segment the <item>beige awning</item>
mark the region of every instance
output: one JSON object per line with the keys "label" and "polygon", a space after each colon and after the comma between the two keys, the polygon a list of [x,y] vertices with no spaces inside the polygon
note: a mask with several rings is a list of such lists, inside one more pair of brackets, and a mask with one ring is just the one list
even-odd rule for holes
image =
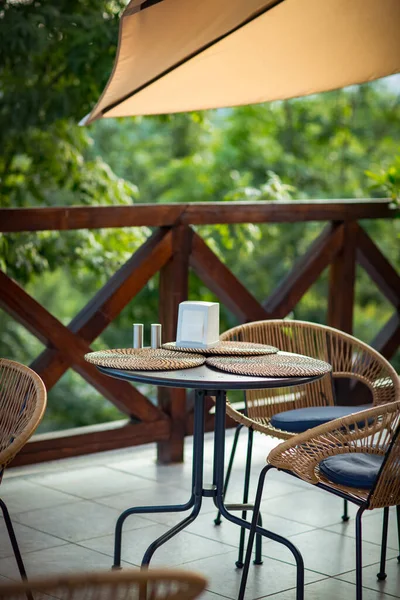
{"label": "beige awning", "polygon": [[400,0],[160,0],[155,3],[132,0],[121,18],[119,44],[114,68],[107,85],[95,108],[83,121],[88,124],[97,118],[169,113],[241,105],[302,96],[377,79],[400,71]]}

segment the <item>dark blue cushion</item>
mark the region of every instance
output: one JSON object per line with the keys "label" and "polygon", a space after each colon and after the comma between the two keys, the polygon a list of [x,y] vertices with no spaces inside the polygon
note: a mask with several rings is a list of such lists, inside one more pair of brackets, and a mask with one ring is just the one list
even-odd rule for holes
{"label": "dark blue cushion", "polygon": [[309,429],[328,422],[337,418],[346,416],[372,407],[372,404],[357,406],[329,406],[313,407],[291,410],[276,414],[271,419],[271,425],[276,428],[292,433],[301,433]]}
{"label": "dark blue cushion", "polygon": [[323,460],[319,465],[321,473],[331,482],[350,487],[365,489],[371,489],[375,481],[383,461],[385,457],[381,455],[362,453],[346,453],[329,457]]}

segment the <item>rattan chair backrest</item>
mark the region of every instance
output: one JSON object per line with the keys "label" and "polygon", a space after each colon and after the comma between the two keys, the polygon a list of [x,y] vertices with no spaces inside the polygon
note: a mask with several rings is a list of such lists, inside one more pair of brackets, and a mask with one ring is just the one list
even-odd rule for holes
{"label": "rattan chair backrest", "polygon": [[400,505],[400,411],[398,409],[391,425],[391,429],[388,433],[392,433],[392,438],[388,449],[385,456],[384,462],[381,468],[375,484],[368,499],[368,504],[370,508],[384,507],[389,506],[396,506]]}
{"label": "rattan chair backrest", "polygon": [[31,591],[35,599],[51,596],[61,600],[193,600],[205,589],[206,581],[203,576],[188,571],[170,570],[147,570],[129,569],[123,571],[88,573],[55,576],[39,579],[31,579],[26,583],[13,583],[0,585],[0,600],[26,600],[26,592]]}
{"label": "rattan chair backrest", "polygon": [[11,461],[32,435],[42,419],[45,410],[47,396],[44,384],[40,377],[31,369],[17,362],[6,359],[0,359],[0,474],[6,466]]}
{"label": "rattan chair backrest", "polygon": [[[338,489],[355,498],[369,509],[400,504],[400,398],[397,401],[376,406],[332,420],[293,436],[273,448],[267,458],[268,463],[277,468],[293,472],[300,478],[313,484],[322,483],[332,489]],[[371,488],[348,486],[332,482],[320,469],[321,462],[333,456],[351,453],[380,455],[384,461],[376,478],[376,484]]]}
{"label": "rattan chair backrest", "polygon": [[[246,341],[272,345],[283,351],[298,353],[329,362],[332,366],[332,377],[337,378],[346,378],[358,380],[367,386],[371,392],[373,404],[377,405],[393,401],[398,396],[400,389],[399,377],[388,361],[367,344],[350,335],[328,326],[301,321],[280,319],[248,323],[231,329],[221,335],[221,340]],[[331,374],[305,386],[265,390],[251,391],[246,394],[248,417],[256,419],[269,418],[279,412],[301,407],[331,405],[335,403]]]}

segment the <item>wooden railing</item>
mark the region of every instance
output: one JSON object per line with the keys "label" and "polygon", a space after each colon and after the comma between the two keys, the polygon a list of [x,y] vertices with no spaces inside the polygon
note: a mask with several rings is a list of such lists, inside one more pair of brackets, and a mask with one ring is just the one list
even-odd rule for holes
{"label": "wooden railing", "polygon": [[[98,292],[66,327],[4,272],[0,272],[0,306],[45,344],[46,348],[31,365],[42,377],[49,390],[68,368],[74,369],[99,392],[128,416],[129,420],[54,434],[36,436],[19,455],[13,464],[23,464],[156,441],[160,462],[182,461],[184,436],[191,431],[192,415],[187,409],[185,390],[160,388],[158,407],[131,385],[105,376],[83,359],[91,344],[156,273],[160,271],[159,290],[159,317],[163,327],[164,339],[175,339],[178,303],[188,298],[188,269],[193,269],[206,285],[234,314],[240,322],[272,318],[282,318],[289,314],[326,267],[330,268],[326,323],[348,332],[352,331],[356,263],[360,264],[394,307],[393,315],[372,344],[389,359],[394,354],[400,343],[400,277],[358,221],[362,219],[393,218],[394,213],[388,200],[346,200],[340,201],[229,203],[214,203],[60,208],[0,209],[0,232],[10,232],[107,228],[150,226],[156,228],[151,236]],[[192,227],[196,225],[228,223],[273,223],[327,221],[327,226],[264,303],[258,302],[251,293],[221,261]]]}

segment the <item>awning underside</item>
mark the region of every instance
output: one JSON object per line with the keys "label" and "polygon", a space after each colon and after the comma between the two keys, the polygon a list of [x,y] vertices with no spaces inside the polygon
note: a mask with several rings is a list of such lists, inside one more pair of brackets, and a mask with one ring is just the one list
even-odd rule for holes
{"label": "awning underside", "polygon": [[163,0],[142,11],[130,14],[129,5],[121,20],[119,46],[113,73],[98,103],[86,120],[87,124],[98,118],[179,112],[248,104],[307,95],[380,78],[400,71],[400,0],[285,0],[281,1],[239,0]]}

